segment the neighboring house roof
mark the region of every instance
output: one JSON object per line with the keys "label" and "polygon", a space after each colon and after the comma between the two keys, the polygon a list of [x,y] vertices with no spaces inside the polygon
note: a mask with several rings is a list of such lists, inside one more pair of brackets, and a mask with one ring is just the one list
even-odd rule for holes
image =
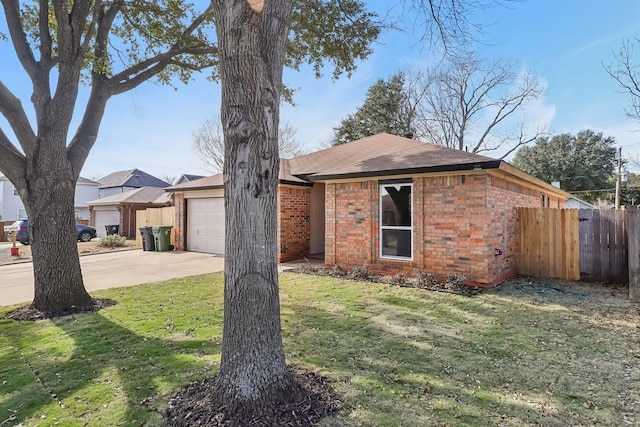
{"label": "neighboring house roof", "polygon": [[203,178],[205,177],[201,175],[183,174],[174,185],[182,184],[183,183],[192,181]]}
{"label": "neighboring house roof", "polygon": [[[459,171],[485,169],[494,169],[521,179],[562,197],[569,198],[570,194],[530,175],[525,173],[503,161],[480,155],[385,133],[382,133],[295,158],[281,160],[279,174],[280,183],[299,185],[312,185],[312,182],[319,181],[386,176],[412,175],[426,173]],[[170,192],[189,190],[223,188],[222,173],[214,176],[166,188]]]}
{"label": "neighboring house roof", "polygon": [[172,185],[145,172],[138,169],[129,169],[131,170],[120,171],[112,173],[98,180],[101,188],[126,187],[132,187],[139,188],[147,186],[152,187],[159,187],[163,188]]}
{"label": "neighboring house roof", "polygon": [[165,191],[152,203],[157,204],[173,204],[173,194],[172,194]]}
{"label": "neighboring house roof", "polygon": [[157,200],[163,196],[165,197],[166,193],[163,188],[155,187],[143,187],[121,193],[87,202],[87,204],[92,206],[101,205],[135,204],[161,204],[165,202],[158,203]]}
{"label": "neighboring house roof", "polygon": [[[166,191],[171,192],[190,190],[213,189],[221,189],[224,187],[223,174],[220,173],[209,177],[202,178],[192,181],[174,185],[165,189]],[[292,175],[290,171],[290,164],[291,160],[285,159],[281,159],[280,163],[279,176],[280,183],[296,185],[309,186],[313,185],[309,181],[296,176]]]}
{"label": "neighboring house roof", "polygon": [[169,192],[173,192],[187,190],[211,189],[224,188],[223,178],[222,173],[207,177],[184,183],[175,185],[164,189]]}
{"label": "neighboring house roof", "polygon": [[98,186],[101,185],[97,182],[80,176],[77,181],[77,184],[90,185],[94,185]]}

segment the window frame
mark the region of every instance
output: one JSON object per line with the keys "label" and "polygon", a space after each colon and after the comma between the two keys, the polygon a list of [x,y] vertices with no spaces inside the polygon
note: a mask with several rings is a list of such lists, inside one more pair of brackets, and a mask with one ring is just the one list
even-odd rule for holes
{"label": "window frame", "polygon": [[[379,258],[383,259],[408,262],[412,262],[414,258],[414,187],[412,181],[398,180],[398,182],[379,182],[379,195],[378,199],[379,203],[379,211],[378,226],[379,234],[378,238],[379,242]],[[385,187],[402,187],[407,186],[411,188],[410,203],[410,208],[411,224],[408,226],[387,226],[383,225],[383,204],[382,200],[384,193],[389,194],[385,192]],[[409,231],[410,235],[410,242],[411,246],[410,251],[410,256],[387,255],[383,254],[383,234],[385,230],[400,230]]]}
{"label": "window frame", "polygon": [[[27,220],[28,218],[27,213],[25,208],[17,208],[17,220]],[[21,210],[24,214],[24,217],[21,216]]]}

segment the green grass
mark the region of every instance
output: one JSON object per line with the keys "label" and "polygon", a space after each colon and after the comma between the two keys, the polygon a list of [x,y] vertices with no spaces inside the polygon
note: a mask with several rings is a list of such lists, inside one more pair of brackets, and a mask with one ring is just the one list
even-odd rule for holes
{"label": "green grass", "polygon": [[[532,288],[508,286],[471,298],[422,290],[286,273],[281,275],[281,296],[285,349],[288,361],[320,372],[330,378],[347,403],[340,419],[327,423],[350,426],[500,426],[633,425],[640,422],[633,409],[640,405],[640,351],[638,307],[628,303],[622,294],[600,288],[577,285],[567,292],[548,295],[528,291]],[[99,296],[118,300],[118,304],[98,312],[48,321],[26,322],[0,320],[0,426],[51,426],[160,426],[168,398],[185,383],[215,374],[220,358],[223,285],[221,275],[208,275],[94,293]],[[3,317],[10,308],[0,308]]]}

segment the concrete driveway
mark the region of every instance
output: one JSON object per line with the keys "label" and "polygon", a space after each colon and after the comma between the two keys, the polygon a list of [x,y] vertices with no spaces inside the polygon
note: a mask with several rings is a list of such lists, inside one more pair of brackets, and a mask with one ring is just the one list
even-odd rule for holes
{"label": "concrete driveway", "polygon": [[[132,250],[83,256],[80,257],[85,287],[90,292],[101,289],[128,286],[189,276],[224,271],[224,257],[192,252],[173,251],[167,252],[156,252],[137,250]],[[0,266],[0,306],[5,306],[27,302],[33,300],[33,266],[31,262]]]}

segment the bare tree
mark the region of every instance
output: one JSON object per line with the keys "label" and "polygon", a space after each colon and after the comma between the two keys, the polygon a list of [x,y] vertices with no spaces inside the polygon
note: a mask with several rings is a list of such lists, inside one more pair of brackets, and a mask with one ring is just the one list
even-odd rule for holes
{"label": "bare tree", "polygon": [[285,122],[280,124],[278,132],[278,143],[279,157],[287,159],[296,157],[309,153],[302,146],[296,138],[297,129],[289,122]]}
{"label": "bare tree", "polygon": [[164,181],[172,185],[176,183],[178,179],[178,177],[169,175],[170,174],[163,174],[161,178]]}
{"label": "bare tree", "polygon": [[[212,173],[218,173],[223,170],[224,162],[224,140],[223,131],[219,116],[212,119],[207,119],[199,129],[193,135],[194,140],[193,147],[196,154],[200,156],[200,159],[205,169]],[[291,123],[287,122],[280,125],[278,132],[278,144],[279,156],[282,158],[293,158],[307,153],[296,138],[296,129]]]}
{"label": "bare tree", "polygon": [[640,120],[640,65],[633,62],[634,44],[640,44],[640,38],[636,38],[635,43],[628,40],[625,41],[620,49],[614,56],[616,63],[605,67],[605,69],[608,73],[629,96],[630,106],[624,110],[628,117],[636,120]]}
{"label": "bare tree", "polygon": [[535,140],[546,132],[544,125],[537,125],[532,130],[524,118],[517,119],[529,102],[542,96],[545,88],[543,82],[537,77],[529,72],[520,70],[516,63],[505,59],[488,62],[471,53],[463,56],[455,54],[446,62],[415,76],[421,82],[422,92],[414,92],[412,96],[420,96],[419,100],[414,103],[419,104],[417,127],[417,135],[434,143],[475,153],[502,150],[502,157],[506,157],[519,147]]}
{"label": "bare tree", "polygon": [[197,131],[193,135],[194,140],[193,145],[194,150],[199,157],[204,169],[212,173],[218,173],[222,171],[224,164],[224,140],[222,127],[218,116],[214,119],[207,119]]}

